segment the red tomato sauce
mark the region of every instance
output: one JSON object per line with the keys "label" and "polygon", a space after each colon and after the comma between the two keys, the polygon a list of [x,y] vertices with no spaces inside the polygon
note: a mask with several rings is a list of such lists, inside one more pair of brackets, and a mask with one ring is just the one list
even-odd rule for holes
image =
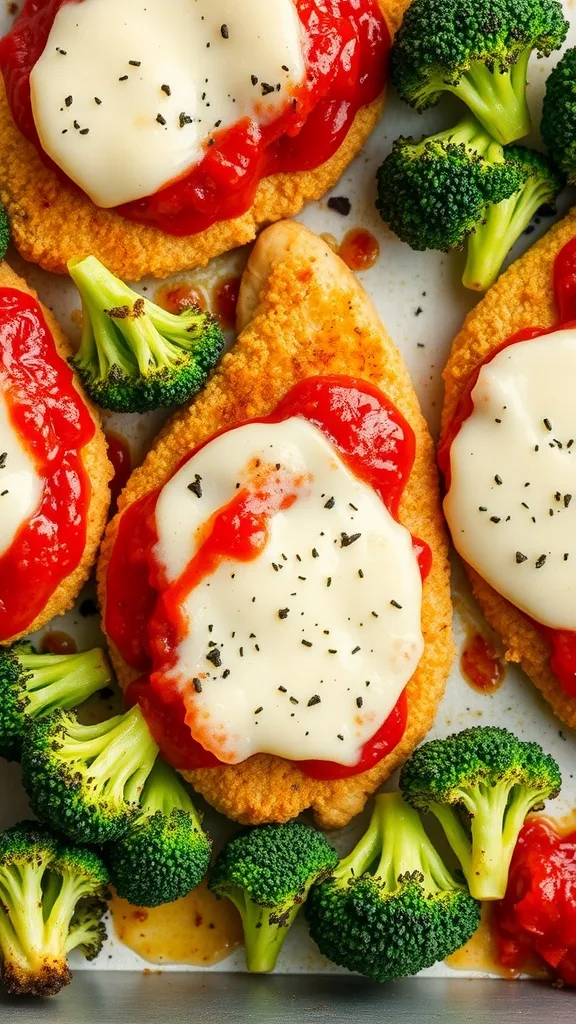
{"label": "red tomato sauce", "polygon": [[45,481],[39,509],[19,529],[11,545],[0,557],[0,642],[26,630],[42,610],[57,587],[78,565],[85,547],[87,511],[90,497],[90,484],[82,463],[81,450],[95,434],[94,422],[74,386],[72,371],[56,350],[53,338],[38,303],[31,295],[12,288],[0,288],[0,385],[5,393],[11,420],[35,461],[38,473]]}
{"label": "red tomato sauce", "polygon": [[40,653],[48,653],[56,655],[67,655],[77,653],[78,648],[75,639],[65,632],[61,631],[50,631],[42,637],[40,645]]}
{"label": "red tomato sauce", "polygon": [[[306,76],[278,117],[267,125],[258,126],[248,117],[216,133],[206,143],[203,161],[152,196],[121,205],[116,210],[130,220],[159,227],[168,234],[184,236],[204,230],[216,222],[239,216],[251,207],[260,180],[275,173],[311,170],[328,160],[343,142],[359,109],[375,100],[383,91],[387,77],[390,34],[377,0],[294,0],[305,35]],[[64,3],[82,0],[27,0],[11,31],[0,42],[0,64],[13,117],[21,133],[35,145],[44,161],[56,171],[56,167],[43,152],[33,118],[30,93],[30,72],[43,52],[57,12]]]}
{"label": "red tomato sauce", "polygon": [[484,693],[493,693],[498,689],[504,680],[505,670],[502,660],[498,657],[494,644],[479,633],[473,633],[468,638],[461,655],[461,667],[463,675],[473,688]]}
{"label": "red tomato sauce", "polygon": [[[543,336],[568,327],[576,327],[576,237],[566,244],[559,252],[554,262],[553,281],[558,318],[552,327],[541,328],[537,327],[521,330],[498,346],[490,355],[471,372],[465,384],[454,415],[443,434],[438,451],[438,463],[448,491],[451,483],[450,448],[462,425],[473,412],[472,392],[477,382],[482,367],[490,363],[498,353],[510,345]],[[551,645],[550,665],[566,693],[572,697],[576,697],[576,635],[574,631],[553,629],[530,619],[535,628],[543,634]]]}
{"label": "red tomato sauce", "polygon": [[498,962],[521,973],[527,964],[534,963],[534,953],[550,968],[553,975],[569,985],[576,985],[576,832],[562,836],[554,825],[544,818],[532,817],[523,827],[513,856],[505,898],[496,905],[492,923],[493,933],[496,939]]}
{"label": "red tomato sauce", "polygon": [[241,276],[232,276],[224,279],[215,286],[212,297],[212,301],[214,312],[218,318],[222,329],[229,329],[234,327],[236,322],[236,314],[241,282]]}
{"label": "red tomato sauce", "polygon": [[[242,490],[206,524],[203,542],[181,578],[169,586],[163,582],[161,568],[154,562],[156,490],[130,506],[122,517],[107,573],[106,631],[126,662],[143,675],[129,688],[127,703],[139,703],[164,756],[176,767],[184,769],[219,766],[222,762],[193,737],[193,695],[184,700],[178,688],[164,677],[174,662],[174,652],[189,624],[182,621],[181,604],[189,592],[225,558],[244,561],[257,557],[265,544],[268,523],[276,508],[262,483],[259,494]],[[396,519],[400,500],[413,465],[416,441],[410,425],[376,387],[355,378],[332,376],[308,378],[295,386],[270,415],[256,421],[276,423],[298,414],[322,430],[355,474],[371,486]],[[317,760],[296,762],[307,775],[316,778],[342,778],[368,770],[397,745],[405,730],[408,710],[406,697],[403,693],[391,714],[365,746],[360,762],[352,767]],[[414,538],[414,545],[423,579],[429,573],[432,555],[427,544]],[[275,500],[287,507],[295,500],[300,481],[289,481]]]}
{"label": "red tomato sauce", "polygon": [[129,445],[126,439],[112,431],[105,431],[108,458],[112,465],[114,473],[113,477],[110,483],[110,487],[112,502],[115,504],[131,473],[132,467],[132,458]]}

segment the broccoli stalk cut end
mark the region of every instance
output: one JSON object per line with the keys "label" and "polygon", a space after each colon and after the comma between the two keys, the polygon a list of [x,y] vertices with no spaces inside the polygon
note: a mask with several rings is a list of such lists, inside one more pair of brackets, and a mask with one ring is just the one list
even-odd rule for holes
{"label": "broccoli stalk cut end", "polygon": [[188,401],[200,390],[220,357],[224,342],[217,319],[194,306],[175,315],[139,295],[117,278],[93,255],[85,259],[69,261],[68,270],[82,298],[83,326],[79,351],[70,361],[79,374],[89,396],[101,407],[118,412],[143,412]]}

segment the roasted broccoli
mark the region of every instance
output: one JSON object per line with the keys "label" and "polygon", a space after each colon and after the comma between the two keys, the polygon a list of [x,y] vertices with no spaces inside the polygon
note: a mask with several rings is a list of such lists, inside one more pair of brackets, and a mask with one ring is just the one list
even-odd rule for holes
{"label": "roasted broccoli", "polygon": [[71,974],[67,961],[67,954],[77,947],[88,960],[97,957],[106,934],[102,920],[106,907],[108,873],[103,863],[94,851],[65,845],[44,826],[36,822],[24,822],[0,834],[0,976],[7,991],[12,994],[53,995],[70,982]]}
{"label": "roasted broccoli", "polygon": [[170,313],[133,291],[117,278],[94,256],[82,260],[71,260],[68,265],[69,272],[81,295],[83,314],[83,326],[80,348],[70,361],[78,373],[89,396],[101,407],[118,412],[143,412],[188,401],[202,388],[223,350],[223,336],[216,318],[196,307],[189,308],[177,315]]}
{"label": "roasted broccoli", "polygon": [[376,204],[382,218],[401,239],[417,250],[432,248],[447,251],[461,247],[485,215],[487,206],[511,197],[522,186],[523,174],[515,162],[505,160],[503,147],[489,136],[475,119],[469,116],[454,128],[421,140],[400,137],[378,171],[378,198]]}
{"label": "roasted broccoli", "polygon": [[31,723],[23,739],[22,750],[23,782],[34,814],[78,842],[99,844],[107,842],[121,836],[140,812],[140,800],[143,788],[157,758],[158,750],[140,710],[137,706],[127,712],[96,725],[82,726],[73,712],[58,710]]}
{"label": "roasted broccoli", "polygon": [[4,206],[0,204],[0,259],[4,259],[7,250],[11,240],[11,233],[10,224],[7,212]]}
{"label": "roasted broccoli", "polygon": [[202,829],[200,816],[196,810],[189,794],[176,773],[159,758],[144,787],[141,799],[142,813],[132,822],[124,835],[105,848],[104,855],[110,870],[112,881],[118,894],[136,906],[153,907],[176,900],[188,894],[201,882],[208,869],[211,852],[211,842]]}
{"label": "roasted broccoli", "polygon": [[565,181],[551,162],[542,154],[517,145],[511,145],[504,148],[506,159],[513,162],[524,174],[523,185],[511,197],[487,206],[482,220],[468,238],[467,258],[462,280],[465,287],[482,292],[493,284],[510,249],[525,230],[539,208],[544,205],[553,204]]}
{"label": "roasted broccoli", "polygon": [[307,825],[295,822],[257,827],[236,836],[220,852],[210,874],[209,889],[219,897],[226,897],[238,908],[243,924],[248,969],[253,972],[268,972],[274,969],[285,939],[312,885],[323,879],[337,864],[337,855],[322,834]]}
{"label": "roasted broccoli", "polygon": [[526,227],[539,207],[553,202],[563,186],[563,178],[545,156],[515,144],[503,147],[488,136],[478,122],[469,117],[454,129],[417,142],[411,139],[399,138],[378,172],[378,199],[376,204],[381,216],[401,239],[417,250],[432,248],[448,251],[460,248],[467,242],[467,258],[462,280],[465,287],[483,291],[493,283],[509,250]]}
{"label": "roasted broccoli", "polygon": [[97,648],[89,651],[71,655],[38,654],[29,643],[16,643],[12,647],[0,649],[0,755],[10,760],[17,760],[20,756],[22,738],[28,721],[43,716],[58,708],[70,709],[79,706],[93,694],[111,682],[111,670],[103,651]]}
{"label": "roasted broccoli", "polygon": [[495,139],[505,145],[530,133],[531,123],[526,98],[527,66],[532,50],[547,56],[565,42],[568,26],[559,0],[413,0],[405,15],[392,50],[392,79],[402,99],[418,110],[423,110],[437,103],[443,91],[453,93],[461,99]]}
{"label": "roasted broccoli", "polygon": [[439,820],[450,844],[459,860],[473,896],[482,900],[499,900],[505,893],[511,859],[519,833],[529,812],[541,808],[546,798],[554,798],[561,789],[561,777],[557,762],[536,743],[520,740],[504,728],[488,726],[471,728],[442,740],[429,741],[416,750],[401,770],[400,785],[405,799],[418,810],[432,812]]}
{"label": "roasted broccoli", "polygon": [[541,126],[542,137],[552,157],[566,176],[570,184],[576,184],[576,46],[566,51],[547,79]]}
{"label": "roasted broccoli", "polygon": [[480,906],[449,872],[425,832],[418,815],[397,793],[378,795],[369,828],[351,854],[343,860],[324,883],[312,889],[306,910],[311,935],[322,953],[335,963],[378,982],[412,975],[445,958],[468,940],[480,924]]}

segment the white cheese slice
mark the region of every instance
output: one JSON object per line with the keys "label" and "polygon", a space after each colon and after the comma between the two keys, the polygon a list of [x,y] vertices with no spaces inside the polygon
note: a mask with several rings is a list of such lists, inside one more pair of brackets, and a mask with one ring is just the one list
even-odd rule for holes
{"label": "white cheese slice", "polygon": [[564,330],[509,346],[483,367],[472,393],[474,409],[451,445],[451,486],[443,505],[457,551],[492,587],[536,621],[553,628],[576,630],[576,404],[574,394],[576,378],[576,330]]}
{"label": "white cheese slice", "polygon": [[44,152],[101,207],[110,207],[151,195],[201,161],[211,135],[245,117],[251,118],[257,126],[277,116],[289,100],[294,86],[302,82],[305,72],[301,24],[293,0],[157,0],[84,0],[80,3],[66,3],[58,10],[44,51],[34,67],[30,77],[33,115]]}
{"label": "white cheese slice", "polygon": [[39,506],[43,490],[43,479],[38,473],[32,456],[26,449],[18,432],[12,422],[4,393],[0,383],[0,557],[9,549],[18,531],[29,519]]}
{"label": "white cheese slice", "polygon": [[[182,608],[190,627],[177,650],[176,666],[167,675],[182,689],[193,736],[222,760],[234,764],[259,751],[294,759],[323,758],[345,765],[357,764],[363,746],[383,724],[415,670],[424,648],[421,627],[421,578],[409,531],[395,521],[371,487],[356,477],[319,429],[297,417],[277,424],[248,424],[216,438],[185,464],[161,491],[156,510],[158,541],[154,554],[171,582],[180,577],[196,550],[206,522],[244,487],[255,467],[281,489],[287,478],[300,480],[295,503],[271,517],[268,542],[259,557],[247,562],[226,560],[185,598]],[[199,694],[191,683],[196,677],[202,683]]]}

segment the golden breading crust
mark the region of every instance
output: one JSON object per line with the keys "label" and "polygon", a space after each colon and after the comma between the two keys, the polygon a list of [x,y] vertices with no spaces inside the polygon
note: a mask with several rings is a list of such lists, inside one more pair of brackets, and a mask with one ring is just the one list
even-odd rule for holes
{"label": "golden breading crust", "polygon": [[[408,687],[409,717],[405,735],[395,750],[370,771],[344,781],[316,781],[307,777],[291,762],[271,755],[257,755],[238,765],[184,772],[186,778],[216,808],[237,821],[250,824],[288,820],[311,806],[320,827],[339,828],[360,812],[368,796],[403,762],[431,727],[453,658],[447,542],[441,513],[433,445],[403,361],[382,326],[370,300],[348,268],[322,240],[295,222],[282,222],[264,231],[254,248],[245,280],[249,296],[240,302],[241,311],[253,305],[253,284],[258,278],[263,285],[251,319],[199,398],[188,408],[177,413],[166,426],[142,466],[133,473],[119,501],[120,514],[139,497],[167,481],[185,453],[219,429],[269,412],[296,382],[310,375],[339,373],[359,376],[380,386],[410,422],[417,439],[416,462],[402,501],[399,518],[411,531],[431,544],[434,565],[423,589],[422,620],[426,651]],[[107,529],[98,568],[99,593],[105,619],[107,566],[120,522],[117,515]],[[111,653],[121,684],[125,687],[134,676],[112,645]]]}
{"label": "golden breading crust", "polygon": [[[87,515],[86,543],[81,560],[77,566],[58,586],[41,612],[25,631],[10,638],[4,642],[9,643],[42,627],[55,616],[62,614],[71,608],[95,561],[98,545],[105,527],[110,500],[109,484],[114,470],[108,460],[106,443],[95,408],[85,397],[79,384],[75,378],[75,385],[96,424],[96,430],[93,438],[82,450],[82,460],[91,484],[90,500]],[[74,351],[50,310],[42,305],[42,310],[60,356],[65,359]],[[35,292],[3,261],[0,265],[0,287],[13,287],[38,298]]]}
{"label": "golden breading crust", "polygon": [[[100,209],[82,192],[64,181],[42,163],[35,148],[20,133],[13,121],[0,75],[0,196],[9,213],[15,244],[24,258],[56,273],[66,273],[67,260],[96,254],[116,276],[135,281],[148,274],[161,278],[182,270],[205,265],[215,256],[252,241],[262,225],[297,214],[307,200],[318,199],[332,187],[361,148],[380,119],[383,107],[383,96],[359,111],[343,143],[328,161],[311,171],[273,175],[260,182],[252,207],[240,217],[220,222],[197,234],[185,237],[169,235],[154,227],[137,224],[112,211]],[[398,28],[408,0],[379,0],[392,32]]]}
{"label": "golden breading crust", "polygon": [[[556,225],[522,257],[509,268],[468,316],[454,342],[444,374],[445,386],[445,402],[443,412],[443,428],[450,422],[469,373],[500,344],[517,331],[530,327],[551,327],[557,319],[553,288],[553,263],[561,247],[576,235],[576,208],[573,208],[565,219]],[[488,620],[501,636],[506,647],[506,660],[519,663],[551,706],[555,714],[570,727],[576,728],[576,700],[566,694],[549,666],[550,645],[523,614],[513,605],[500,595],[469,566],[465,565],[475,596]]]}

